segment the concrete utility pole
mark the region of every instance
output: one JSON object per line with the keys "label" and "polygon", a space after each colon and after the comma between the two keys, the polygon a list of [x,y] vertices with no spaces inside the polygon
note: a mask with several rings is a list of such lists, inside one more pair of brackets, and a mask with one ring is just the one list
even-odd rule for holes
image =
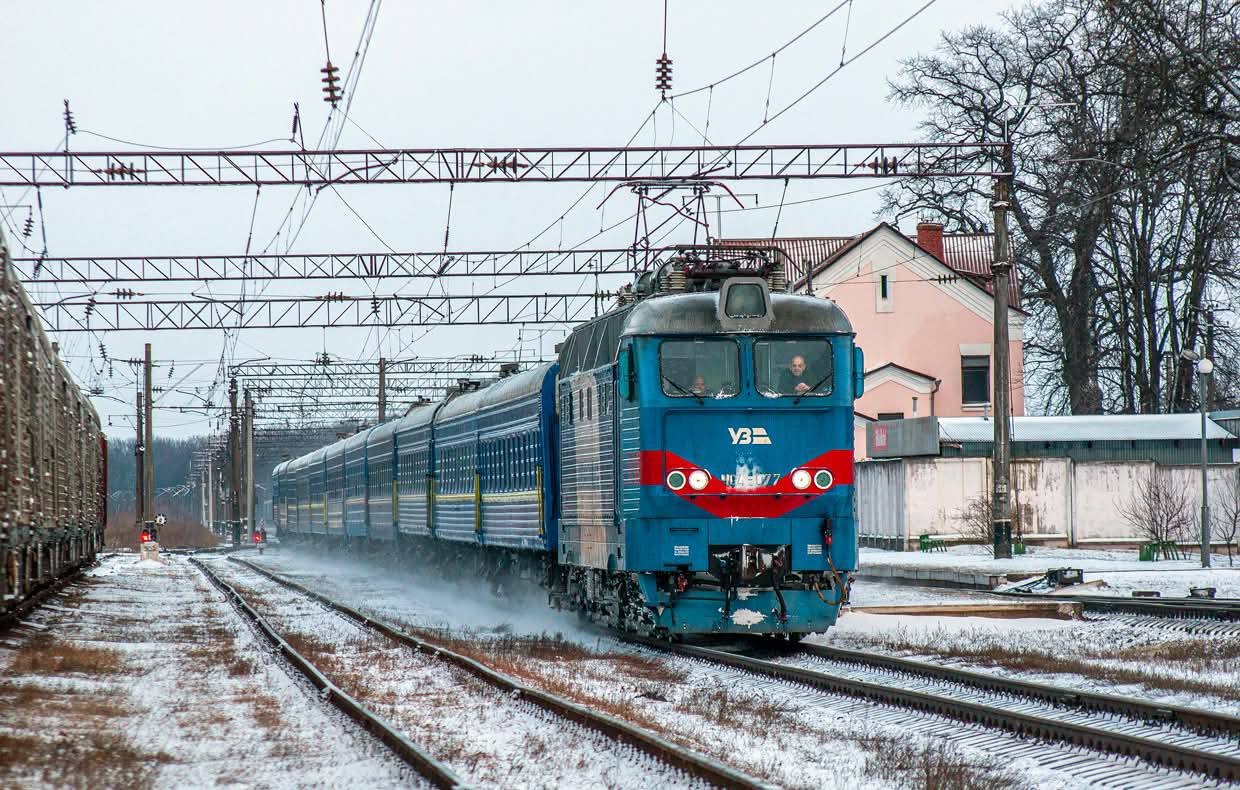
{"label": "concrete utility pole", "polygon": [[153,410],[152,395],[152,349],[150,343],[145,343],[144,377],[144,419],[145,425],[144,438],[144,499],[143,512],[144,526],[155,519],[154,504],[154,454],[152,414]]}
{"label": "concrete utility pole", "polygon": [[[1007,229],[1007,213],[1010,203],[1008,177],[1001,176],[995,179],[992,206],[994,229],[992,276],[994,291],[993,383],[994,430],[992,472],[992,516],[994,551],[994,558],[1012,558],[1012,529],[1010,513],[1010,373],[1008,320],[1009,302],[1009,278],[1011,267]],[[1005,162],[1011,169],[1011,148],[1009,140]]]}
{"label": "concrete utility pole", "polygon": [[241,517],[239,500],[241,468],[239,448],[240,438],[239,433],[240,423],[237,406],[237,386],[236,377],[231,377],[229,388],[230,408],[229,455],[231,471],[231,489],[229,498],[232,541],[234,546],[240,545],[240,523]]}
{"label": "concrete utility pole", "polygon": [[1202,568],[1208,568],[1211,564],[1210,550],[1211,536],[1210,511],[1208,500],[1208,454],[1207,431],[1207,382],[1213,370],[1213,361],[1205,356],[1197,362],[1201,423],[1201,473],[1202,477],[1201,532],[1201,543],[1200,554]]}
{"label": "concrete utility pole", "polygon": [[207,525],[214,533],[216,528],[215,503],[216,491],[217,482],[215,478],[214,463],[214,450],[208,449],[207,472]]}
{"label": "concrete utility pole", "polygon": [[378,367],[378,422],[381,423],[385,421],[386,405],[386,360],[380,356]]}
{"label": "concrete utility pole", "polygon": [[138,526],[142,527],[145,521],[145,493],[144,444],[145,440],[144,429],[144,409],[143,394],[139,391],[136,396],[136,409],[135,466],[135,518]]}
{"label": "concrete utility pole", "polygon": [[257,530],[256,517],[254,469],[254,449],[253,445],[254,427],[254,406],[250,391],[247,387],[245,391],[244,403],[245,413],[245,465],[246,517],[248,526],[247,537]]}

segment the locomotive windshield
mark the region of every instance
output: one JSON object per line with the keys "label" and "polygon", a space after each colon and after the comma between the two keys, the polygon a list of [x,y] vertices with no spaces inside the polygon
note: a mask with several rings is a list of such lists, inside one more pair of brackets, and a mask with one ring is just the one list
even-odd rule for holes
{"label": "locomotive windshield", "polygon": [[769,397],[790,396],[822,396],[831,394],[833,381],[833,366],[832,347],[826,339],[782,339],[778,340],[757,340],[754,345],[754,360],[756,385],[759,393]]}
{"label": "locomotive windshield", "polygon": [[660,347],[660,369],[663,392],[671,397],[726,398],[735,396],[739,389],[739,349],[737,343],[730,339],[694,339],[690,340],[665,340]]}

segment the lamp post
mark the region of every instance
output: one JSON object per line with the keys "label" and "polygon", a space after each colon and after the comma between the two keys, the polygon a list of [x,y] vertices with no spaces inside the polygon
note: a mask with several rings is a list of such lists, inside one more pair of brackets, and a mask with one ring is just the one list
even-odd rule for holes
{"label": "lamp post", "polygon": [[1207,380],[1213,369],[1213,364],[1210,359],[1203,357],[1197,361],[1196,368],[1198,373],[1199,395],[1201,419],[1201,471],[1202,475],[1201,534],[1201,564],[1204,569],[1210,567],[1210,513],[1208,501],[1208,481],[1207,470],[1208,456],[1207,433]]}

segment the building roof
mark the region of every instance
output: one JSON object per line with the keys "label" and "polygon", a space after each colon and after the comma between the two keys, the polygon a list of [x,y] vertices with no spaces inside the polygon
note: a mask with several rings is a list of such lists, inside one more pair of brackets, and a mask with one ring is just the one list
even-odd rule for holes
{"label": "building roof", "polygon": [[[1105,415],[1013,417],[1011,421],[1012,440],[1017,442],[1116,441],[1156,441],[1201,439],[1201,423],[1199,414],[1160,414],[1156,415]],[[992,442],[994,428],[992,419],[980,417],[942,417],[938,419],[940,441],[953,442]],[[1207,439],[1231,439],[1234,435],[1211,420],[1207,420]]]}
{"label": "building roof", "polygon": [[938,380],[936,377],[907,367],[893,362],[889,362],[870,369],[863,374],[868,377],[889,368],[898,370],[915,377],[921,378],[931,383]]}
{"label": "building roof", "polygon": [[[888,223],[881,224],[863,233],[852,236],[786,237],[772,239],[718,239],[717,244],[732,246],[776,247],[786,255],[790,264],[789,280],[795,283],[811,271],[816,274],[828,266],[847,249]],[[989,278],[993,248],[993,234],[943,233],[943,264],[957,273],[968,277],[989,292],[993,293]],[[1010,276],[1011,305],[1016,306],[1020,304],[1019,280],[1014,266]],[[901,234],[916,245],[916,235]]]}

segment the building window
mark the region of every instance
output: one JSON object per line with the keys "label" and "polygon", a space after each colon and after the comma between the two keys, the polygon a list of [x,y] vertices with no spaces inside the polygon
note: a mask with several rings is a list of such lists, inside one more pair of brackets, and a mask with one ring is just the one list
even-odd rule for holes
{"label": "building window", "polygon": [[989,371],[990,361],[989,356],[963,356],[961,360],[962,374],[962,403],[966,405],[978,405],[990,403]]}
{"label": "building window", "polygon": [[894,311],[893,300],[893,290],[894,278],[889,274],[885,273],[875,274],[875,310],[879,313],[889,313]]}
{"label": "building window", "polygon": [[877,416],[878,421],[885,421],[900,420],[904,418],[903,412],[890,412],[884,413],[880,412]]}

